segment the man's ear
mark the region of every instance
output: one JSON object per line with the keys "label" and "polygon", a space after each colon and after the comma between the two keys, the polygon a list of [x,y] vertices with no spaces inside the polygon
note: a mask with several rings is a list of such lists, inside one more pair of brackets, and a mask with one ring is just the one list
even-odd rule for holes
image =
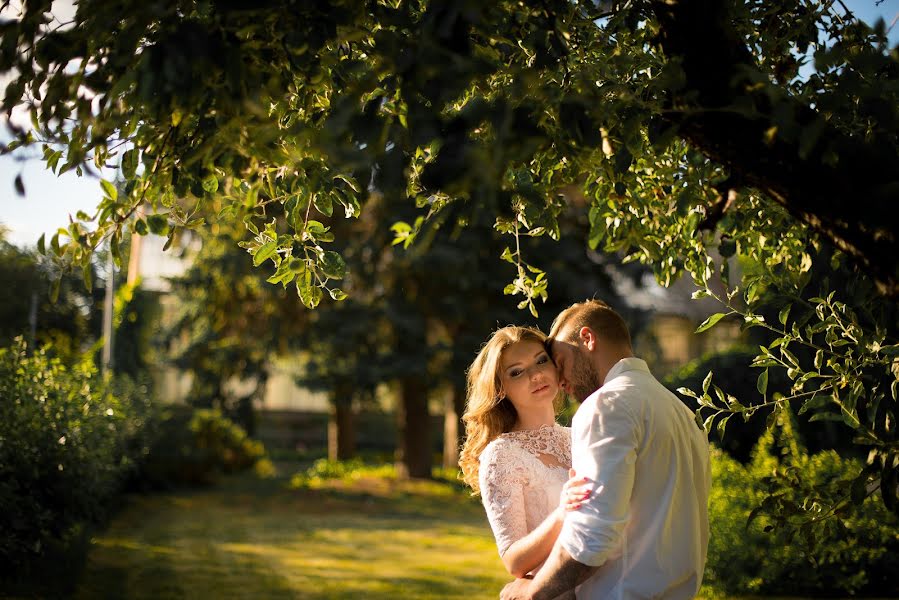
{"label": "man's ear", "polygon": [[579,330],[578,335],[580,343],[589,351],[594,351],[597,343],[597,338],[591,327],[584,326]]}

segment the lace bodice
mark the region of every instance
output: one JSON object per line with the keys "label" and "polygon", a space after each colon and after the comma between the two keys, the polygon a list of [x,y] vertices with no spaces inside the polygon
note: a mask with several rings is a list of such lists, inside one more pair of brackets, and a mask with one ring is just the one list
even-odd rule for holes
{"label": "lace bodice", "polygon": [[479,458],[479,483],[484,506],[497,543],[499,554],[503,555],[510,545],[537,527],[558,505],[562,486],[568,480],[568,470],[571,464],[571,437],[569,427],[547,425],[539,429],[504,433],[499,436],[486,447]]}

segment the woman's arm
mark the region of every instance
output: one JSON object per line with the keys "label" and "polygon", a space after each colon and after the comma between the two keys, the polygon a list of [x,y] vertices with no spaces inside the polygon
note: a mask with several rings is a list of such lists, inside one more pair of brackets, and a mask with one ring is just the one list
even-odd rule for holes
{"label": "woman's arm", "polygon": [[586,478],[575,477],[574,471],[570,469],[569,474],[571,478],[564,484],[560,497],[560,503],[534,530],[511,544],[501,558],[509,573],[517,578],[521,578],[534,571],[540,567],[549,555],[560,532],[566,512],[579,508],[581,502],[589,496],[589,489],[584,487],[587,482]]}

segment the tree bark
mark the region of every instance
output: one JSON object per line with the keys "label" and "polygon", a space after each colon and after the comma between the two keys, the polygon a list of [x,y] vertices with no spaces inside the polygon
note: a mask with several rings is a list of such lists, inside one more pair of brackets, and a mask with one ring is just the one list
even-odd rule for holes
{"label": "tree bark", "polygon": [[355,425],[355,416],[352,406],[352,387],[348,385],[341,385],[336,388],[331,402],[328,425],[328,460],[347,460],[353,458],[356,452]]}
{"label": "tree bark", "polygon": [[460,419],[464,412],[465,398],[465,391],[464,387],[453,386],[451,393],[445,396],[443,467],[449,469],[454,469],[458,467],[459,453],[464,431],[464,425]]}
{"label": "tree bark", "polygon": [[[671,93],[668,119],[677,126],[679,134],[709,158],[729,168],[744,185],[757,188],[784,207],[792,215],[851,257],[859,267],[869,272],[883,294],[899,296],[899,265],[896,261],[899,220],[889,208],[899,200],[899,158],[886,142],[847,136],[817,114],[815,110],[782,90],[769,94],[769,87],[752,89],[755,82],[745,75],[761,72],[745,41],[737,36],[727,4],[714,0],[659,0],[651,3],[660,23],[659,41],[669,60],[678,60],[684,71],[686,86]],[[771,128],[788,114],[800,131],[814,123],[821,133],[815,141],[803,141],[802,134],[788,134]],[[753,111],[727,110],[739,99]]]}
{"label": "tree bark", "polygon": [[398,477],[402,479],[415,478],[431,478],[432,460],[430,442],[430,427],[426,385],[420,376],[408,376],[401,380],[401,391],[397,411],[398,446],[396,457],[396,468]]}

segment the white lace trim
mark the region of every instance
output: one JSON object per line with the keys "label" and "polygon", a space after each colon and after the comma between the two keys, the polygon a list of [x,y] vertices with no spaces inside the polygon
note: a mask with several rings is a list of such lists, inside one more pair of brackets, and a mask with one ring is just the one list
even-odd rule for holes
{"label": "white lace trim", "polygon": [[557,425],[544,425],[537,429],[515,431],[503,433],[499,437],[511,440],[539,459],[541,455],[551,455],[563,465],[571,465],[571,452],[570,429]]}

